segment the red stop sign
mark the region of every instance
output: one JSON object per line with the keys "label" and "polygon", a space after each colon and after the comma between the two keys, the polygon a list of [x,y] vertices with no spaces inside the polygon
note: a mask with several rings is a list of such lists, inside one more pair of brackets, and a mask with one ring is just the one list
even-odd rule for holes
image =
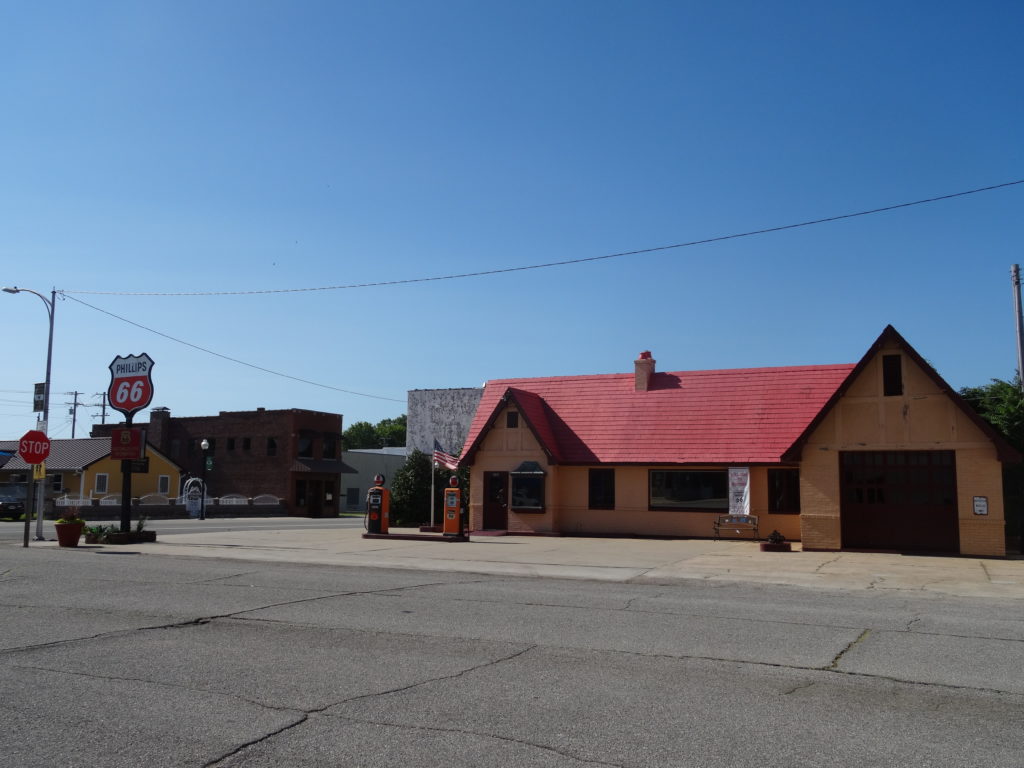
{"label": "red stop sign", "polygon": [[38,464],[43,463],[50,453],[50,442],[46,435],[42,431],[36,430],[30,430],[20,439],[18,454],[28,464]]}

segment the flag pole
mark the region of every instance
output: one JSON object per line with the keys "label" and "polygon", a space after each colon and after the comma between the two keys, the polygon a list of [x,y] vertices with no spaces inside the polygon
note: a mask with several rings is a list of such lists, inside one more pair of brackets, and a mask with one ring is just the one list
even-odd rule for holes
{"label": "flag pole", "polygon": [[435,483],[436,469],[438,465],[437,461],[432,456],[431,463],[431,491],[430,506],[431,514],[430,523],[432,529],[435,525]]}

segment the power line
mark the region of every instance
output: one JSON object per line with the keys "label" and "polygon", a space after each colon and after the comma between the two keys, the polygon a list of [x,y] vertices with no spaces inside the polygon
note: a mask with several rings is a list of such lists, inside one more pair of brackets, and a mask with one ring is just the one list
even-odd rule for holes
{"label": "power line", "polygon": [[974,189],[861,211],[801,222],[674,244],[602,255],[537,264],[438,276],[342,285],[296,288],[286,288],[240,291],[178,292],[136,292],[69,290],[57,291],[62,294],[177,297],[196,296],[257,295],[340,290],[412,284],[486,276],[572,265],[696,246],[828,223],[947,200],[988,191],[1024,184],[1024,179]]}
{"label": "power line", "polygon": [[351,395],[395,402],[405,403],[404,400],[353,391],[332,386],[286,374],[219,353],[177,338],[140,324],[124,317],[92,305],[73,296],[66,296],[71,300],[102,313],[146,331],[183,345],[220,358],[238,364],[273,375],[303,383]]}

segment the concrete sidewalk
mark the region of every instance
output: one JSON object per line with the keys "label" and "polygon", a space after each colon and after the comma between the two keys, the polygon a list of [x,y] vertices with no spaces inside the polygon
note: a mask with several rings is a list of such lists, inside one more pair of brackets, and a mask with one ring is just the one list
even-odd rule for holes
{"label": "concrete sidewalk", "polygon": [[[906,590],[947,595],[1024,598],[1024,561],[952,556],[922,556],[861,552],[801,552],[797,543],[792,553],[761,553],[756,542],[733,541],[501,536],[473,538],[469,543],[398,540],[362,539],[362,529],[326,530],[263,530],[160,535],[157,543],[132,546],[79,546],[83,549],[272,562],[386,568],[660,584],[669,584],[689,579],[786,585],[845,590]],[[37,546],[56,546],[56,542],[48,542]]]}

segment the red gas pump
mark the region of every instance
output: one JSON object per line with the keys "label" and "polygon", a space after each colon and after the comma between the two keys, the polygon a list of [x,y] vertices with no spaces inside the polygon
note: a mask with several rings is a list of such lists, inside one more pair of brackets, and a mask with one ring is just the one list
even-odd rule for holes
{"label": "red gas pump", "polygon": [[367,491],[367,509],[365,527],[368,533],[375,534],[387,534],[389,521],[389,491],[384,487],[385,477],[381,474],[377,474],[374,479],[375,485]]}
{"label": "red gas pump", "polygon": [[461,536],[463,532],[461,509],[461,491],[458,487],[458,478],[454,474],[450,479],[449,483],[451,487],[444,490],[443,517],[443,535],[450,535]]}

